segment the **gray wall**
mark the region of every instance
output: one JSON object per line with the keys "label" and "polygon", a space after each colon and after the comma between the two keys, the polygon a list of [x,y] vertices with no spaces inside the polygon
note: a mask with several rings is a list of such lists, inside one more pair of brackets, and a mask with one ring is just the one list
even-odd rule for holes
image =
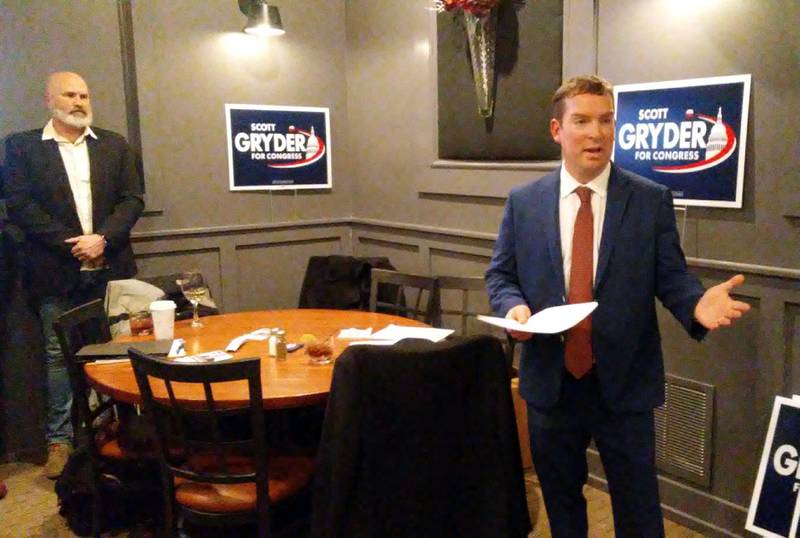
{"label": "gray wall", "polygon": [[[554,163],[476,164],[439,161],[436,154],[435,18],[427,0],[396,2],[368,0],[297,0],[279,3],[287,34],[263,44],[237,32],[245,21],[232,0],[180,1],[135,0],[133,16],[141,126],[147,182],[148,214],[136,227],[135,246],[141,274],[152,275],[198,265],[210,278],[213,292],[227,311],[294,306],[308,255],[336,253],[389,256],[399,269],[424,273],[481,275],[487,265],[508,188],[552,170]],[[616,84],[742,73],[753,74],[743,210],[689,208],[684,242],[693,269],[708,286],[741,270],[749,277],[739,294],[755,308],[739,326],[713,335],[702,345],[691,343],[667,315],[661,321],[668,371],[716,387],[711,486],[705,489],[666,474],[662,479],[662,500],[672,516],[711,535],[741,534],[772,396],[800,391],[800,219],[794,146],[798,131],[791,112],[799,108],[800,15],[795,1],[675,2],[665,0],[566,0],[564,12],[564,74],[598,71]],[[68,68],[84,73],[91,86],[99,124],[126,132],[116,3],[111,0],[38,1],[0,0],[0,58],[0,113],[0,135],[40,125],[47,119],[40,104],[41,83],[49,70]],[[334,141],[334,190],[272,194],[228,192],[223,105],[229,103],[330,106]],[[6,421],[14,426],[38,422],[23,410],[8,409]],[[592,454],[593,481],[602,485],[602,470]],[[25,365],[4,363],[4,373]],[[25,452],[25,442],[6,450]]]}

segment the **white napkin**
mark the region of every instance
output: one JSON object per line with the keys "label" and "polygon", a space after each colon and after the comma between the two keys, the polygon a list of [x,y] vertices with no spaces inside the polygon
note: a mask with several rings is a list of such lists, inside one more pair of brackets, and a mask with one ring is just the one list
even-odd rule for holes
{"label": "white napkin", "polygon": [[261,341],[265,340],[269,337],[270,329],[266,328],[261,328],[244,335],[239,336],[231,340],[225,349],[226,351],[233,352],[237,351],[246,341]]}
{"label": "white napkin", "polygon": [[339,333],[338,338],[341,339],[358,339],[367,338],[371,336],[372,332],[372,328],[370,327],[365,329],[351,328],[342,329]]}

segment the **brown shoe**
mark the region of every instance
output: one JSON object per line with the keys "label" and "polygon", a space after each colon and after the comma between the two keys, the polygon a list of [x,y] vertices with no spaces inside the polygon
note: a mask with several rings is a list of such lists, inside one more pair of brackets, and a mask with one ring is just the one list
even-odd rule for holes
{"label": "brown shoe", "polygon": [[44,467],[44,476],[50,479],[57,479],[61,474],[71,451],[70,445],[65,443],[54,443],[49,445],[48,450],[48,456],[47,461]]}

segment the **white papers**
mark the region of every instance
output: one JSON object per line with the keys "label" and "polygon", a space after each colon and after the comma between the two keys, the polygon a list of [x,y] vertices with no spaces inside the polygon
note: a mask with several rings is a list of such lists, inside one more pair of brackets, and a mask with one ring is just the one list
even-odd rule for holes
{"label": "white papers", "polygon": [[365,329],[351,328],[341,329],[339,333],[337,338],[342,339],[358,339],[369,338],[372,334],[372,328],[370,327]]}
{"label": "white papers", "polygon": [[526,323],[522,324],[510,319],[480,315],[476,317],[484,322],[507,329],[523,332],[546,334],[553,334],[562,332],[576,325],[585,318],[598,306],[598,302],[586,302],[552,307],[542,310],[530,317]]}
{"label": "white papers", "polygon": [[168,353],[166,357],[171,358],[182,357],[186,355],[185,348],[185,342],[183,338],[179,338],[174,340]]}
{"label": "white papers", "polygon": [[247,341],[253,340],[254,341],[262,341],[268,339],[271,330],[267,328],[262,328],[237,337],[230,341],[225,350],[231,352],[235,352]]}
{"label": "white papers", "polygon": [[348,346],[364,345],[383,346],[389,346],[394,345],[397,341],[389,340],[355,340],[348,343]]}
{"label": "white papers", "polygon": [[221,350],[216,350],[214,351],[206,352],[195,355],[185,356],[174,358],[174,362],[183,363],[206,363],[217,362],[229,359],[233,356]]}
{"label": "white papers", "polygon": [[425,327],[410,327],[391,324],[383,329],[374,333],[368,340],[386,340],[395,343],[403,339],[409,338],[424,339],[433,342],[439,342],[455,331],[448,329],[440,329]]}

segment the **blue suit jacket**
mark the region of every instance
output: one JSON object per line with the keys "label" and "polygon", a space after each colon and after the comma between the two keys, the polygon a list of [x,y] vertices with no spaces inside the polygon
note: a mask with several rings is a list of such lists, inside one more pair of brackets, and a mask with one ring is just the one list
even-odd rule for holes
{"label": "blue suit jacket", "polygon": [[[671,194],[667,188],[612,165],[593,296],[599,305],[592,315],[592,337],[595,367],[605,402],[613,412],[637,412],[651,409],[664,402],[664,371],[654,298],[659,299],[694,338],[701,339],[706,331],[692,319],[694,308],[704,290],[698,280],[688,272],[676,227]],[[492,308],[503,317],[511,307],[525,303],[534,312],[566,303],[559,223],[559,194],[560,170],[556,170],[537,181],[513,189],[509,196],[492,259],[486,277]],[[520,393],[531,405],[546,409],[557,404],[564,370],[564,335],[535,335],[523,345],[520,368]]]}

